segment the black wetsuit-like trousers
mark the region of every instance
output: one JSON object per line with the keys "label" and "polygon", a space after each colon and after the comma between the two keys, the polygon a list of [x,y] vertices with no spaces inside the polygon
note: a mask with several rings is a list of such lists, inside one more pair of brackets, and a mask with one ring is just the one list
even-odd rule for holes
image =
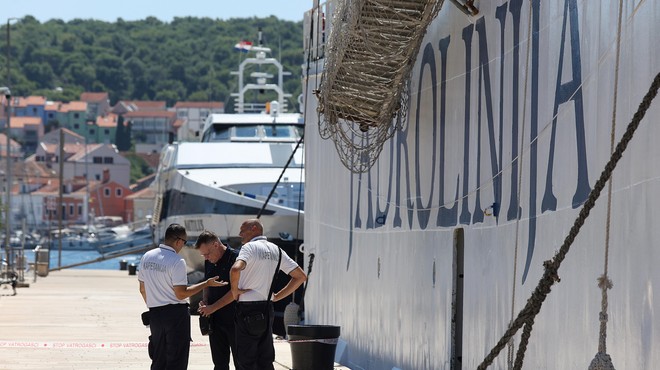
{"label": "black wetsuit-like trousers", "polygon": [[154,308],[150,308],[150,318],[151,344],[153,351],[151,370],[183,370],[187,369],[189,357],[191,336],[191,323],[189,309],[187,304],[174,304]]}
{"label": "black wetsuit-like trousers", "polygon": [[[275,359],[275,354],[272,333],[272,327],[274,315],[272,302],[262,301],[258,302],[237,302],[235,325],[236,337],[236,358],[238,362],[237,367],[238,370],[274,370],[273,363]],[[256,335],[251,335],[247,329],[247,326],[243,318],[255,312],[260,312],[267,313],[269,322],[266,329],[262,334]]]}

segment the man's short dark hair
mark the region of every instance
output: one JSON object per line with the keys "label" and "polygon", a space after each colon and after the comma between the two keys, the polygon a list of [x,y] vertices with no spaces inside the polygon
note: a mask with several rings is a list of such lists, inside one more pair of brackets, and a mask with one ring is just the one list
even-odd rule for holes
{"label": "man's short dark hair", "polygon": [[177,238],[186,239],[185,236],[187,235],[185,227],[179,224],[173,223],[174,224],[170,224],[166,230],[165,235],[165,240],[171,241],[177,239]]}
{"label": "man's short dark hair", "polygon": [[219,241],[219,237],[214,232],[206,230],[204,230],[198,237],[196,242],[195,243],[194,248],[197,249],[202,245],[200,244],[211,243],[217,241]]}

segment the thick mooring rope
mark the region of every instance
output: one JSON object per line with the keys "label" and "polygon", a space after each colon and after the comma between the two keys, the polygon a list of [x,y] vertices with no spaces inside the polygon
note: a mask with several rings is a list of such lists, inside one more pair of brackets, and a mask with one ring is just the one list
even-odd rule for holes
{"label": "thick mooring rope", "polygon": [[509,341],[523,325],[525,325],[516,358],[514,369],[521,369],[530,334],[533,326],[535,317],[539,312],[544,301],[551,290],[553,284],[560,281],[558,270],[570,249],[581,228],[584,224],[617,164],[632,139],[635,132],[648,110],[660,87],[660,72],[655,77],[648,91],[644,97],[615,150],[589,195],[572,227],[559,250],[552,259],[544,262],[544,273],[537,286],[525,305],[508,329],[479,366],[477,370],[485,370],[499,354]]}

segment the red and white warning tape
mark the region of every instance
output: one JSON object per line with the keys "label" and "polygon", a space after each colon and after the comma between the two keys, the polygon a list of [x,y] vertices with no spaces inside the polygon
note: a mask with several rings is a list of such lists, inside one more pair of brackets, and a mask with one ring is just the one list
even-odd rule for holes
{"label": "red and white warning tape", "polygon": [[338,342],[338,338],[334,338],[330,339],[320,339],[300,340],[290,340],[287,342],[292,343],[298,343],[315,342],[325,344],[337,344]]}
{"label": "red and white warning tape", "polygon": [[[76,349],[80,348],[99,349],[115,349],[138,348],[147,348],[149,342],[71,342],[49,341],[0,341],[0,348],[33,348],[56,349]],[[209,345],[207,343],[192,342],[190,347],[204,347]]]}

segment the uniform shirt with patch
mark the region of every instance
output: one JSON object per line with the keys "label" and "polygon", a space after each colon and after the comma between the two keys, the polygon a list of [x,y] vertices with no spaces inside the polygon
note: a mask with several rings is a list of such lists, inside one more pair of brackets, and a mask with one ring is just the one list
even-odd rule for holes
{"label": "uniform shirt with patch", "polygon": [[170,304],[181,304],[188,303],[186,299],[181,300],[176,298],[173,286],[187,286],[187,272],[185,260],[180,256],[176,252],[172,247],[160,243],[159,248],[155,248],[145,253],[141,260],[138,275],[138,280],[143,282],[145,286],[148,308],[158,307]]}
{"label": "uniform shirt with patch", "polygon": [[[279,247],[271,242],[268,242],[266,236],[257,236],[241,247],[237,260],[242,260],[246,263],[246,267],[241,273],[238,287],[249,291],[239,296],[239,302],[254,301],[264,301],[268,299],[271,283],[278,263],[279,251]],[[298,264],[294,261],[282,250],[282,254],[280,270],[288,274],[298,267]]]}

